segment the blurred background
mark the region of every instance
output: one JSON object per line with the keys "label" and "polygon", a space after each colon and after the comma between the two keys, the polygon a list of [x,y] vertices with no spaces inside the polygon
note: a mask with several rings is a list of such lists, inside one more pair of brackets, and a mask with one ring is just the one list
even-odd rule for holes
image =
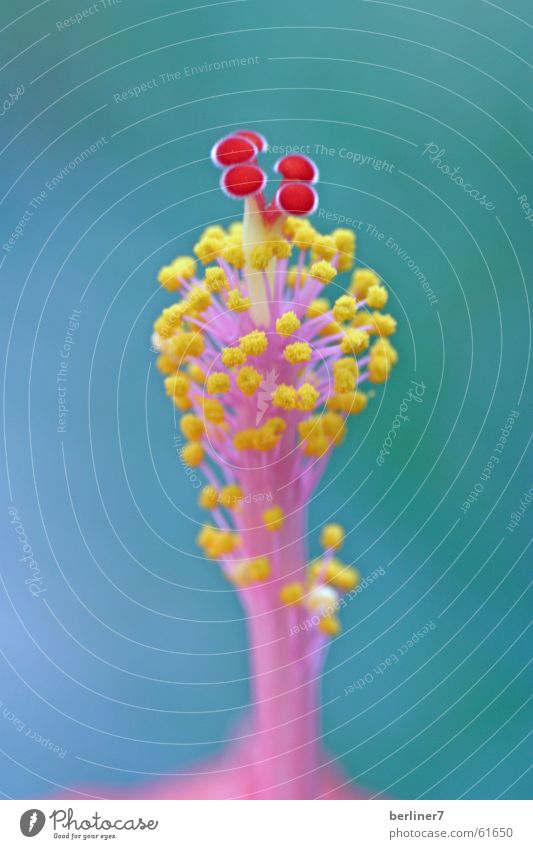
{"label": "blurred background", "polygon": [[[3,385],[2,546],[0,601],[0,793],[7,798],[60,797],[82,783],[129,786],[162,774],[183,772],[223,747],[246,714],[249,696],[245,624],[237,598],[214,564],[203,560],[194,542],[201,516],[195,487],[178,461],[176,424],[149,347],[152,322],[170,297],[155,284],[159,266],[191,249],[203,227],[239,218],[241,208],[221,194],[209,156],[211,145],[225,132],[245,125],[266,135],[272,146],[307,145],[322,172],[316,226],[328,231],[343,216],[357,229],[359,263],[376,269],[389,287],[401,359],[391,381],[356,420],[310,505],[309,554],[317,555],[319,526],[333,518],[350,528],[344,554],[366,576],[378,574],[343,612],[343,634],[331,644],[322,686],[324,746],[354,781],[395,798],[527,798],[531,793],[527,739],[530,727],[530,550],[532,466],[527,453],[531,432],[530,319],[528,292],[532,261],[531,63],[532,7],[526,0],[402,4],[372,0],[339,0],[326,4],[248,0],[192,4],[179,2],[22,0],[1,10],[1,251]],[[376,460],[413,381],[424,385],[421,403],[412,404],[382,465]],[[424,626],[426,633],[393,664],[389,659]]]}

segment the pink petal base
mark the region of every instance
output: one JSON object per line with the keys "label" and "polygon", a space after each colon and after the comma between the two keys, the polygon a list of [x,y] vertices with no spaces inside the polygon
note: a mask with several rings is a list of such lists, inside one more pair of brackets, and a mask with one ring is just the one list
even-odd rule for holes
{"label": "pink petal base", "polygon": [[[124,788],[89,785],[63,798],[84,799],[96,798],[101,799],[214,800],[267,799],[287,798],[287,787],[280,795],[274,787],[266,790],[260,784],[257,764],[250,763],[250,742],[233,744],[221,754],[199,766],[197,771],[180,778],[167,778]],[[341,772],[327,763],[318,767],[317,783],[319,790],[317,798],[333,800],[368,799],[373,794],[349,783]],[[296,795],[291,798],[302,798]]]}

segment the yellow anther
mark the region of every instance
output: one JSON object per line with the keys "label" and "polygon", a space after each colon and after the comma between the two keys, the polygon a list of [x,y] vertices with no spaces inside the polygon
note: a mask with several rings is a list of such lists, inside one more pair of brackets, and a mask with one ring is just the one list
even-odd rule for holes
{"label": "yellow anther", "polygon": [[393,365],[398,362],[398,355],[396,350],[389,341],[388,338],[380,338],[370,347],[371,355],[374,354],[378,356],[384,356]]}
{"label": "yellow anther", "polygon": [[355,569],[343,566],[339,563],[340,567],[331,578],[331,582],[335,588],[344,592],[348,592],[356,588],[360,581],[360,577],[359,572]]}
{"label": "yellow anther", "polygon": [[352,322],[352,327],[357,327],[372,326],[372,317],[370,313],[365,310],[359,310],[356,314]]}
{"label": "yellow anther", "polygon": [[223,239],[227,236],[222,226],[218,225],[210,225],[203,231],[202,235],[202,239],[207,239],[211,238],[219,240]]}
{"label": "yellow anther", "polygon": [[266,270],[272,257],[272,248],[270,243],[265,242],[253,246],[250,252],[250,264],[253,269],[261,271]]}
{"label": "yellow anther", "polygon": [[334,257],[337,252],[337,248],[334,240],[332,236],[317,234],[313,242],[312,249],[313,259],[316,258],[329,261]]}
{"label": "yellow anther", "polygon": [[333,364],[334,381],[335,391],[341,393],[353,392],[356,386],[358,374],[358,368],[355,359],[343,358]]}
{"label": "yellow anther", "polygon": [[302,221],[298,227],[297,226],[292,237],[293,244],[300,250],[309,250],[312,246],[316,235],[316,231],[307,221]]}
{"label": "yellow anther", "polygon": [[224,372],[213,372],[207,379],[206,386],[207,392],[214,394],[225,393],[230,389],[230,377]]}
{"label": "yellow anther", "polygon": [[336,321],[343,322],[353,320],[356,312],[356,302],[354,297],[350,295],[343,295],[336,300],[333,310],[333,315]]}
{"label": "yellow anther", "polygon": [[256,429],[256,437],[255,442],[258,450],[265,451],[272,449],[279,441],[286,428],[286,423],[281,417],[274,417],[266,421],[262,427]]}
{"label": "yellow anther", "polygon": [[384,286],[375,285],[368,288],[366,299],[366,303],[369,307],[377,309],[382,309],[388,301],[388,293]]}
{"label": "yellow anther", "polygon": [[337,275],[337,271],[335,267],[325,260],[321,260],[312,264],[310,270],[310,274],[311,276],[325,285],[330,283]]}
{"label": "yellow anther", "polygon": [[356,391],[352,392],[339,393],[331,395],[327,400],[326,405],[329,410],[337,411],[341,411],[351,415],[355,415],[360,413],[367,407],[368,401],[368,396],[364,393]]}
{"label": "yellow anther", "polygon": [[263,511],[262,517],[266,528],[270,531],[274,532],[282,528],[284,523],[284,513],[281,507],[277,506],[273,506]]}
{"label": "yellow anther", "polygon": [[281,384],[277,386],[272,395],[272,402],[274,406],[279,407],[285,410],[292,410],[296,407],[297,399],[297,394],[296,390],[293,386],[285,384]]}
{"label": "yellow anther", "polygon": [[246,259],[241,240],[236,238],[231,237],[224,240],[221,251],[221,256],[228,264],[237,269],[242,269],[246,263]]}
{"label": "yellow anther", "polygon": [[181,457],[184,463],[190,466],[197,466],[201,464],[204,458],[204,449],[201,443],[194,441],[186,444],[181,450]]}
{"label": "yellow anther", "polygon": [[384,383],[388,378],[391,371],[391,365],[389,360],[383,356],[371,356],[369,364],[369,380],[373,383]]}
{"label": "yellow anther", "polygon": [[183,415],[180,421],[180,428],[183,434],[188,440],[197,441],[201,439],[205,432],[204,425],[200,418],[193,414]]}
{"label": "yellow anther", "polygon": [[350,288],[350,292],[356,295],[359,299],[363,299],[366,295],[369,288],[376,285],[379,285],[380,279],[376,273],[370,269],[366,268],[360,268],[355,270],[352,276]]}
{"label": "yellow anther", "polygon": [[179,360],[186,357],[193,356],[198,356],[203,353],[205,346],[204,338],[200,332],[197,331],[193,332],[179,332],[169,339],[168,344],[168,353],[172,356]]}
{"label": "yellow anther", "polygon": [[167,354],[162,354],[157,357],[156,362],[156,366],[161,373],[166,374],[170,374],[175,372],[176,367],[174,362]]}
{"label": "yellow anther", "polygon": [[239,339],[241,349],[246,355],[257,356],[262,354],[266,351],[268,343],[266,335],[264,331],[255,330],[240,338]]}
{"label": "yellow anther", "polygon": [[213,559],[218,559],[234,551],[241,543],[240,537],[234,533],[209,526],[204,526],[197,537],[197,542],[207,556]]}
{"label": "yellow anther", "polygon": [[306,312],[306,316],[311,319],[317,317],[321,316],[328,312],[330,308],[330,304],[328,300],[324,298],[319,298],[312,301],[309,306]]}
{"label": "yellow anther", "polygon": [[246,353],[239,347],[229,347],[222,349],[221,358],[223,365],[230,368],[235,366],[242,365],[246,360]]}
{"label": "yellow anther", "polygon": [[319,397],[319,393],[315,387],[308,383],[304,383],[297,390],[297,408],[304,411],[310,411],[314,409]]}
{"label": "yellow anther", "polygon": [[338,635],[341,629],[339,620],[333,616],[326,616],[321,618],[318,624],[318,627],[321,632],[327,636],[333,637]]}
{"label": "yellow anther", "polygon": [[228,228],[228,231],[231,237],[237,239],[242,240],[243,228],[243,224],[241,220],[238,220],[231,223]]}
{"label": "yellow anther", "polygon": [[201,491],[199,497],[199,506],[205,509],[212,510],[216,508],[218,503],[218,494],[216,489],[211,485],[206,485]]}
{"label": "yellow anther", "polygon": [[339,272],[348,271],[352,266],[354,259],[356,243],[356,237],[354,232],[348,229],[340,229],[333,231],[332,236],[335,242],[336,247],[339,254],[337,264]]}
{"label": "yellow anther", "polygon": [[354,391],[356,382],[352,373],[347,369],[336,369],[334,375],[334,384],[336,393],[341,394]]}
{"label": "yellow anther", "polygon": [[294,312],[291,310],[284,313],[278,318],[276,320],[276,330],[279,335],[284,336],[290,336],[300,327],[301,323]]}
{"label": "yellow anther", "polygon": [[224,419],[224,408],[220,401],[213,399],[203,399],[203,415],[207,421],[217,425],[223,424]]}
{"label": "yellow anther", "polygon": [[321,337],[326,337],[330,336],[337,335],[343,331],[343,328],[338,322],[334,321],[329,323],[321,328],[318,335]]}
{"label": "yellow anther", "polygon": [[175,304],[168,308],[164,309],[162,313],[158,318],[154,324],[154,331],[163,339],[170,338],[182,323],[183,316],[187,308],[182,301],[178,304]]}
{"label": "yellow anther", "polygon": [[205,374],[199,365],[193,362],[189,362],[187,366],[188,372],[192,380],[198,383],[203,384],[205,381]]}
{"label": "yellow anther", "polygon": [[296,266],[292,266],[287,273],[287,283],[290,288],[295,288],[297,280],[299,283],[299,287],[303,286],[308,274],[308,269],[304,266],[300,269]]}
{"label": "yellow anther", "polygon": [[344,541],[345,532],[343,526],[333,523],[332,524],[328,524],[323,527],[320,539],[321,546],[325,549],[332,549],[336,550],[340,549]]}
{"label": "yellow anther", "polygon": [[396,330],[397,322],[390,314],[382,314],[378,312],[373,312],[371,318],[371,323],[374,329],[374,332],[381,336],[385,337],[393,334]]}
{"label": "yellow anther", "polygon": [[346,354],[359,354],[367,348],[369,344],[369,336],[368,332],[353,328],[349,328],[341,341],[340,346],[341,351]]}
{"label": "yellow anther", "polygon": [[258,557],[248,562],[248,576],[251,581],[256,582],[262,582],[267,580],[271,574],[271,568],[270,563],[267,557]]}
{"label": "yellow anther", "polygon": [[328,411],[322,415],[322,426],[324,433],[334,445],[338,445],[343,441],[346,431],[346,427],[344,417],[333,411]]}
{"label": "yellow anther", "polygon": [[287,216],[284,221],[282,227],[282,232],[287,238],[292,239],[295,234],[297,229],[301,227],[304,224],[308,224],[307,220],[300,217],[294,216]]}
{"label": "yellow anther", "polygon": [[290,606],[299,604],[302,600],[304,595],[304,590],[302,584],[297,582],[285,583],[281,588],[279,596],[281,602],[286,605]]}
{"label": "yellow anther", "polygon": [[214,260],[220,253],[223,243],[221,239],[210,237],[203,238],[195,245],[194,250],[196,255],[204,265],[206,265]]}
{"label": "yellow anther", "polygon": [[225,272],[220,267],[211,267],[206,269],[205,274],[205,285],[208,290],[212,292],[220,291],[222,288],[229,289],[229,284]]}
{"label": "yellow anther", "polygon": [[248,450],[267,451],[274,447],[280,439],[286,427],[286,422],[279,417],[274,417],[258,428],[250,428],[237,432],[234,437],[234,446],[239,450]]}
{"label": "yellow anther", "polygon": [[272,254],[275,258],[280,259],[287,259],[290,257],[292,249],[290,242],[283,239],[282,239],[271,242],[271,248]]}
{"label": "yellow anther", "polygon": [[168,265],[161,268],[158,274],[157,280],[162,287],[169,291],[175,291],[181,286],[181,282],[177,277],[176,272],[172,265]]}
{"label": "yellow anther", "polygon": [[219,497],[219,501],[221,505],[228,509],[238,509],[243,499],[243,494],[242,490],[238,484],[229,484],[220,490]]}
{"label": "yellow anther", "polygon": [[174,396],[173,399],[174,404],[182,413],[187,411],[192,408],[192,403],[191,399],[187,396],[177,396],[179,397]]}
{"label": "yellow anther", "polygon": [[187,395],[189,387],[189,381],[185,374],[177,373],[165,378],[164,382],[166,393],[169,397],[183,397]]}
{"label": "yellow anther", "polygon": [[235,312],[243,312],[247,310],[251,307],[251,299],[248,297],[243,297],[241,293],[238,289],[234,289],[229,292],[227,300],[227,308]]}
{"label": "yellow anther", "polygon": [[188,294],[187,299],[192,309],[198,312],[203,312],[211,305],[212,301],[211,295],[209,289],[205,287],[195,286],[191,288]]}
{"label": "yellow anther", "polygon": [[254,367],[249,366],[245,366],[238,372],[236,380],[237,385],[243,394],[250,396],[254,394],[260,385],[263,379],[262,374],[257,371]]}
{"label": "yellow anther", "polygon": [[283,354],[284,357],[289,363],[294,364],[309,362],[311,358],[312,352],[310,345],[306,342],[296,342],[290,344],[285,347]]}

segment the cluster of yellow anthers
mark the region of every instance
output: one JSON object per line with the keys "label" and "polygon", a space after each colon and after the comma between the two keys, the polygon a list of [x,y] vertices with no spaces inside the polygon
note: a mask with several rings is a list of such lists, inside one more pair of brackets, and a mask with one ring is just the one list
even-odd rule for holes
{"label": "cluster of yellow anthers", "polygon": [[[393,316],[381,312],[389,297],[376,272],[357,267],[345,287],[339,288],[337,276],[352,269],[355,252],[355,233],[340,228],[327,235],[319,234],[306,218],[287,216],[275,230],[263,229],[263,238],[244,245],[242,223],[207,227],[194,249],[197,258],[180,256],[160,271],[158,281],[168,292],[179,292],[180,299],[163,311],[154,324],[153,344],[159,353],[157,366],[165,375],[166,392],[182,414],[179,426],[186,440],[181,457],[188,466],[199,466],[210,483],[201,492],[200,505],[212,513],[212,523],[203,528],[197,539],[206,556],[223,562],[227,576],[240,588],[272,579],[268,545],[269,534],[282,531],[285,516],[280,505],[272,505],[262,514],[265,556],[246,558],[246,523],[239,520],[252,479],[244,472],[236,474],[232,469],[252,467],[253,452],[266,452],[270,472],[283,468],[291,480],[298,480],[301,501],[305,504],[317,480],[313,466],[344,438],[347,416],[360,413],[367,406],[368,396],[361,388],[364,383],[385,383],[398,356],[388,337],[397,329]],[[331,544],[322,563],[311,565],[308,585],[288,584],[283,590],[283,601],[288,604],[316,605],[317,610],[338,591],[354,586],[358,576],[329,554],[339,546]],[[322,615],[321,631],[333,634],[338,624],[334,615]],[[225,487],[217,483],[216,467],[225,481],[235,479]],[[336,299],[326,297],[327,291],[336,291]],[[280,489],[289,481],[275,479]],[[327,532],[331,537],[336,526],[328,526]],[[306,470],[311,470],[307,493]],[[261,318],[256,310],[262,298]]]}
{"label": "cluster of yellow anthers", "polygon": [[[167,393],[183,413],[197,406],[202,420],[228,431],[223,403],[216,397],[230,393],[234,405],[234,390],[250,397],[259,390],[266,374],[249,361],[266,353],[273,335],[255,327],[228,345],[205,344],[218,322],[224,325],[224,312],[242,314],[250,310],[250,298],[246,293],[245,264],[252,271],[264,271],[274,259],[287,259],[293,250],[309,257],[309,263],[287,269],[285,285],[294,290],[295,300],[310,278],[326,289],[339,272],[348,270],[352,264],[356,239],[350,230],[336,230],[330,235],[320,235],[306,219],[287,217],[283,226],[283,239],[267,241],[253,247],[247,261],[242,242],[242,225],[234,222],[226,232],[221,226],[208,227],[195,247],[197,258],[207,267],[202,280],[196,277],[197,264],[192,257],[179,257],[160,271],[158,281],[168,291],[182,290],[183,299],[164,310],[155,323],[155,343],[161,353],[156,364],[168,376],[165,382]],[[276,317],[272,332],[287,341],[281,353],[286,363],[298,367],[295,376],[299,384],[279,384],[272,393],[271,405],[285,411],[312,412],[323,400],[324,411],[298,422],[304,452],[319,456],[342,439],[345,414],[357,414],[367,406],[368,396],[357,388],[361,382],[380,383],[386,381],[398,357],[388,338],[397,328],[392,316],[378,312],[387,302],[388,293],[373,270],[359,268],[354,272],[347,292],[337,297],[333,304],[325,297],[313,297],[300,318],[294,309],[285,309]],[[276,415],[258,428],[251,428],[231,434],[236,449],[269,451],[277,443],[287,423]],[[321,394],[316,375],[311,367],[318,340],[329,341],[335,341],[340,357],[330,363],[332,380]],[[182,422],[183,435],[197,443],[205,433],[204,425],[189,415]],[[201,463],[204,455],[200,445],[185,446],[182,459],[193,466]],[[221,370],[208,372],[214,354],[218,354]],[[316,340],[304,332],[309,321],[316,325]],[[357,359],[369,349],[362,363],[368,368],[363,374]],[[379,337],[371,346],[370,336]]]}
{"label": "cluster of yellow anthers", "polygon": [[328,636],[334,636],[340,631],[340,624],[336,614],[340,601],[340,594],[352,591],[358,586],[360,578],[358,570],[341,562],[335,555],[344,542],[344,530],[339,524],[328,524],[322,529],[321,544],[325,551],[324,556],[311,563],[308,569],[305,583],[297,582],[288,582],[283,585],[280,592],[280,599],[283,604],[296,607],[318,618],[318,629]]}

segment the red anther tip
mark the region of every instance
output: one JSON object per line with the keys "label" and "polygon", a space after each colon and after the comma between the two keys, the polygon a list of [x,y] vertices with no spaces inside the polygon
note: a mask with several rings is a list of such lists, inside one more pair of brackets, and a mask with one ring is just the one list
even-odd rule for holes
{"label": "red anther tip", "polygon": [[213,163],[220,167],[226,167],[242,163],[249,162],[254,159],[257,153],[257,149],[253,141],[242,136],[235,135],[231,135],[217,142],[212,149],[211,156]]}
{"label": "red anther tip", "polygon": [[303,182],[316,182],[318,178],[318,169],[312,160],[305,156],[297,154],[293,154],[282,157],[275,165],[275,170],[288,180],[293,180]]}
{"label": "red anther tip", "polygon": [[295,215],[307,215],[314,212],[318,203],[318,196],[316,192],[312,187],[305,183],[295,183],[291,182],[283,185],[279,188],[276,197],[276,202],[279,209],[288,214]]}
{"label": "red anther tip", "polygon": [[254,131],[248,130],[237,130],[235,135],[246,138],[254,144],[258,152],[263,152],[267,146],[267,142],[264,136]]}
{"label": "red anther tip", "polygon": [[228,194],[233,197],[244,197],[261,192],[266,184],[266,176],[262,170],[257,166],[253,165],[236,165],[223,172],[221,179],[221,188]]}

